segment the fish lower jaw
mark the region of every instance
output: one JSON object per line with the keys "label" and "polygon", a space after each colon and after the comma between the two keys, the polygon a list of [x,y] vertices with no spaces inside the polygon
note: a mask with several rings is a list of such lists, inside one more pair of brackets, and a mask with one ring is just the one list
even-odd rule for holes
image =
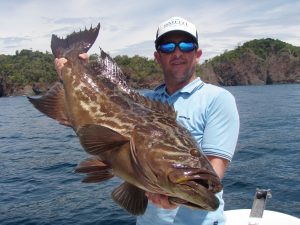
{"label": "fish lower jaw", "polygon": [[202,210],[213,211],[217,209],[219,205],[219,202],[217,198],[217,203],[213,207],[209,204],[204,203],[206,202],[201,202],[201,204],[192,202],[190,202],[186,200],[176,197],[169,197],[168,199],[170,203],[179,205],[183,205],[190,208],[198,210]]}
{"label": "fish lower jaw", "polygon": [[219,206],[219,201],[217,197],[215,195],[216,192],[220,191],[219,189],[215,189],[207,183],[210,183],[208,182],[202,183],[197,180],[192,180],[194,181],[189,181],[181,183],[179,188],[180,189],[182,194],[177,196],[173,198],[171,196],[171,201],[178,204],[182,204],[189,207],[197,209],[212,211],[216,210]]}

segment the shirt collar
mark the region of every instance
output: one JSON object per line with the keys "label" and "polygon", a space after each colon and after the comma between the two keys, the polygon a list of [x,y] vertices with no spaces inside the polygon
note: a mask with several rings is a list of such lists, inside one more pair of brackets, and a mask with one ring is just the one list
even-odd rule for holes
{"label": "shirt collar", "polygon": [[[199,88],[203,86],[204,82],[199,78],[201,77],[198,77],[190,83],[185,86],[179,90],[177,91],[173,94],[171,95],[173,96],[179,93],[186,93],[190,94],[192,93]],[[161,84],[154,89],[156,93],[161,94],[163,94],[169,96],[169,95],[166,90],[166,86],[165,84]]]}

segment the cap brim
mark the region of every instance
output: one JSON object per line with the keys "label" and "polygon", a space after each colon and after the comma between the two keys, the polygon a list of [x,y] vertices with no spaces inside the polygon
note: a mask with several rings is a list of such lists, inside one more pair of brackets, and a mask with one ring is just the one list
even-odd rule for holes
{"label": "cap brim", "polygon": [[180,32],[185,34],[191,37],[195,43],[197,43],[198,46],[198,40],[195,36],[188,32],[181,30],[172,30],[170,31],[169,31],[165,33],[158,37],[155,41],[155,46],[157,49],[157,46],[162,39],[169,34],[175,32]]}

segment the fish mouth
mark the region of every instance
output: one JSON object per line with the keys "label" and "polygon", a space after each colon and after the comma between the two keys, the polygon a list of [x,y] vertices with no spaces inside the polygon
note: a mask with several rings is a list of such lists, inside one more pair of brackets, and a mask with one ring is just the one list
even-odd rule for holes
{"label": "fish mouth", "polygon": [[219,178],[216,174],[209,171],[204,170],[200,169],[191,169],[193,170],[186,171],[180,174],[176,172],[170,174],[169,179],[175,184],[176,188],[180,190],[183,196],[178,196],[174,197],[174,196],[169,197],[169,201],[173,203],[186,205],[193,208],[212,211],[212,210],[216,210],[219,206],[219,200],[214,194],[222,190],[222,185]]}
{"label": "fish mouth", "polygon": [[197,174],[189,176],[186,176],[178,180],[179,184],[186,185],[193,188],[199,188],[199,186],[201,186],[207,189],[207,191],[209,191],[213,193],[216,193],[222,190],[222,185],[218,177],[215,175],[211,173],[203,173],[201,174]]}

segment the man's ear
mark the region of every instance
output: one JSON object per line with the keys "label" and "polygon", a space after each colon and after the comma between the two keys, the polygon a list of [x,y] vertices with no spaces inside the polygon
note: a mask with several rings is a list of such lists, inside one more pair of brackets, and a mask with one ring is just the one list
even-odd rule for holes
{"label": "man's ear", "polygon": [[200,58],[202,55],[202,51],[199,47],[196,51],[196,59],[198,63],[200,59]]}
{"label": "man's ear", "polygon": [[156,51],[155,50],[154,55],[155,60],[159,65],[160,63],[160,54]]}
{"label": "man's ear", "polygon": [[197,54],[197,58],[200,58],[202,54],[202,50],[199,48],[198,47],[196,54]]}

